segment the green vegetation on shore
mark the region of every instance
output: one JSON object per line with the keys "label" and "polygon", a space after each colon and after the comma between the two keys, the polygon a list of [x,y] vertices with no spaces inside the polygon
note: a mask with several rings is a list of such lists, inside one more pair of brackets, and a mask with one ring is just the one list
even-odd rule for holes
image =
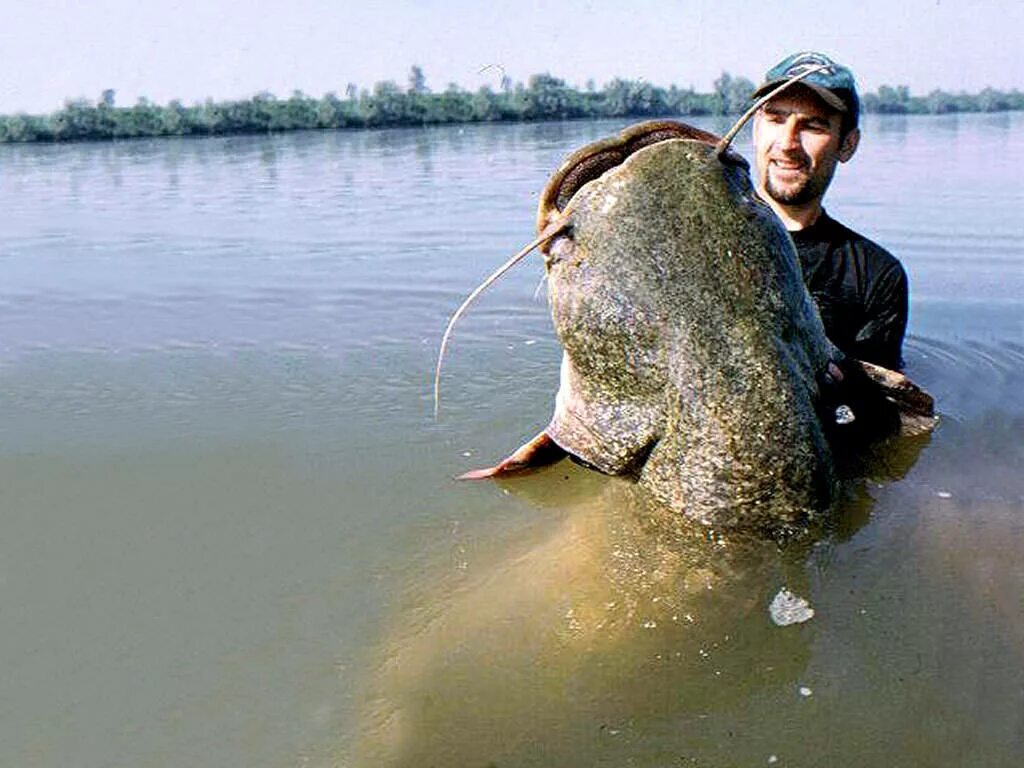
{"label": "green vegetation on shore", "polygon": [[[105,90],[96,104],[83,99],[69,100],[62,109],[49,115],[0,115],[0,142],[50,142],[160,136],[244,134],[294,130],[410,126],[450,123],[546,120],[582,118],[680,116],[737,114],[747,107],[754,84],[748,79],[722,73],[710,93],[697,93],[693,88],[657,87],[645,82],[615,79],[598,91],[592,81],[581,91],[548,74],[530,76],[526,86],[503,77],[498,91],[485,87],[471,93],[452,84],[439,94],[429,91],[421,68],[413,66],[405,89],[391,81],[378,83],[370,92],[349,84],[344,99],[331,92],[318,99],[297,91],[285,100],[264,92],[246,100],[201,103],[186,107],[177,99],[162,107],[142,98],[132,107],[115,107],[115,91]],[[938,89],[925,96],[912,96],[906,86],[881,86],[877,92],[862,94],[863,111],[871,113],[928,114],[1024,110],[1024,93],[1017,89],[1005,93],[988,88],[977,94],[952,94]]]}

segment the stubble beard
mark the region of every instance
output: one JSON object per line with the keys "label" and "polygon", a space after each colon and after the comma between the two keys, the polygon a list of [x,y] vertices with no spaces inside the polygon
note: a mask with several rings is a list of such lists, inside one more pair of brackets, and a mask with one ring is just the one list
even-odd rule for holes
{"label": "stubble beard", "polygon": [[776,202],[783,205],[803,205],[822,197],[830,184],[834,171],[834,166],[825,175],[809,175],[797,184],[784,187],[778,186],[774,183],[770,172],[765,174],[764,189],[767,195]]}

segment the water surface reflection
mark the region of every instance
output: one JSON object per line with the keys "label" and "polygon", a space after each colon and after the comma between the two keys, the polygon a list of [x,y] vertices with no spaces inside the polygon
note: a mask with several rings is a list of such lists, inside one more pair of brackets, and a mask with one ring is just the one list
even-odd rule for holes
{"label": "water surface reflection", "polygon": [[[830,194],[830,213],[899,254],[911,274],[912,296],[908,374],[937,397],[942,421],[914,463],[886,453],[848,490],[834,529],[802,545],[707,538],[639,516],[605,480],[565,465],[510,486],[456,484],[449,478],[500,456],[545,425],[557,385],[559,352],[544,305],[533,298],[541,267],[526,264],[480,301],[461,326],[447,363],[441,422],[432,420],[430,384],[438,340],[450,313],[469,289],[530,237],[538,190],[569,150],[622,128],[623,120],[1,148],[0,204],[6,213],[0,288],[0,473],[5,525],[0,544],[0,598],[6,625],[0,641],[0,764],[32,768],[167,765],[417,764],[431,755],[470,765],[768,765],[946,765],[1017,766],[1024,749],[1022,567],[1024,500],[1022,476],[1024,293],[1024,114],[902,119],[868,116],[861,148]],[[810,599],[817,613],[807,625],[772,626],[765,604],[783,583]]]}

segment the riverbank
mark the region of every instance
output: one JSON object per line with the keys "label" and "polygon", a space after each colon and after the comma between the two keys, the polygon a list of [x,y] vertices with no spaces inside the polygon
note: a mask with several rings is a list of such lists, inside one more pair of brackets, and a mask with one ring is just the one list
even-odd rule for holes
{"label": "riverbank", "polygon": [[[186,105],[176,100],[161,106],[142,99],[132,107],[116,107],[114,90],[105,90],[96,103],[83,99],[68,100],[62,109],[48,115],[0,115],[0,143],[91,141],[164,136],[207,136],[257,134],[316,129],[352,129],[474,123],[531,122],[564,119],[679,117],[683,118],[740,114],[747,106],[754,82],[722,72],[710,94],[672,85],[665,89],[643,81],[615,79],[599,90],[590,82],[582,91],[549,74],[531,76],[526,85],[503,79],[498,92],[486,87],[470,93],[453,84],[441,93],[430,92],[413,70],[407,90],[390,81],[379,83],[370,91],[349,84],[343,98],[332,92],[318,99],[297,91],[285,100],[264,92],[247,99]],[[865,113],[898,114],[938,114],[1024,110],[1024,94],[1018,88],[1006,93],[989,88],[977,94],[953,93],[937,90],[923,97],[912,95],[906,86],[881,86],[876,93],[862,93],[862,108]]]}

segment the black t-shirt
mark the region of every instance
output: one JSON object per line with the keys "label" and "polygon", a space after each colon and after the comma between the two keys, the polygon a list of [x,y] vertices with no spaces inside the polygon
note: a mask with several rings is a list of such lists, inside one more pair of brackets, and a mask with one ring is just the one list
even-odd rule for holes
{"label": "black t-shirt", "polygon": [[847,355],[895,370],[902,367],[902,344],[908,319],[908,279],[900,262],[886,250],[834,220],[823,211],[813,226],[790,233],[796,246],[805,282],[819,309],[828,338]]}

